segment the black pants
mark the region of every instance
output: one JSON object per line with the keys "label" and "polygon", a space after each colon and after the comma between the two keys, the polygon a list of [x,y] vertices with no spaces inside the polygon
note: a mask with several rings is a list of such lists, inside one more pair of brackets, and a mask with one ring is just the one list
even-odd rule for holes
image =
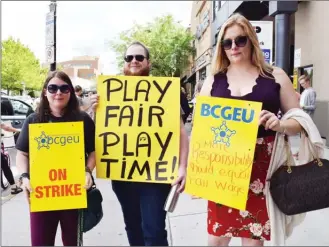
{"label": "black pants", "polygon": [[15,180],[12,172],[9,166],[9,162],[7,157],[2,153],[1,154],[1,169],[3,173],[10,185],[14,185],[15,184]]}

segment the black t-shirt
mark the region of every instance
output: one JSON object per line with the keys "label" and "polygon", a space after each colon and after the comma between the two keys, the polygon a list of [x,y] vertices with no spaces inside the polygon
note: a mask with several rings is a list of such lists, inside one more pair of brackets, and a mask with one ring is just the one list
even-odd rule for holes
{"label": "black t-shirt", "polygon": [[[85,149],[86,159],[89,153],[96,151],[95,150],[95,125],[93,121],[88,114],[84,112],[80,112],[80,116],[77,118],[73,118],[76,120],[72,120],[72,118],[68,117],[57,117],[50,115],[50,121],[48,122],[66,122],[83,121],[84,125],[84,131]],[[29,115],[26,120],[25,120],[18,139],[16,145],[16,149],[21,151],[24,152],[29,153],[29,127],[28,127],[30,123],[38,123],[36,113],[32,113],[34,114]],[[81,119],[79,120],[76,119]]]}

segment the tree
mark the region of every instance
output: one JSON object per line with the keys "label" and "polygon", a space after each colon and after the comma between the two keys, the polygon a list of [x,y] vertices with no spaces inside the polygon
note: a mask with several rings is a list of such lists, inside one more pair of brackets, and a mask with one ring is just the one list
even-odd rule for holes
{"label": "tree", "polygon": [[39,60],[35,56],[33,52],[26,46],[22,44],[19,40],[16,40],[10,37],[6,40],[2,41],[2,69],[1,73],[2,79],[2,88],[9,90],[14,90],[14,91],[23,89],[23,82],[27,90],[41,89],[42,84],[46,77],[48,70],[41,68]]}
{"label": "tree", "polygon": [[118,68],[122,70],[124,61],[123,60],[123,55],[129,45],[134,41],[139,41],[145,44],[149,48],[151,57],[150,56],[151,64],[151,74],[154,76],[180,76],[180,73],[188,66],[189,60],[189,56],[195,52],[191,42],[194,38],[180,23],[175,22],[172,15],[168,15],[161,17],[155,18],[154,21],[145,25],[140,25],[135,23],[131,29],[124,31],[119,34],[119,39],[110,42],[110,45],[118,55],[117,60]]}

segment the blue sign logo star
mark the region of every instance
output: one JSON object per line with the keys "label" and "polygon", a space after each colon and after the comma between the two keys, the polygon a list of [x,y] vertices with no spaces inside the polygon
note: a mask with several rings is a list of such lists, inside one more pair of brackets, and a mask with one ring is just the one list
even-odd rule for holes
{"label": "blue sign logo star", "polygon": [[38,149],[42,149],[40,148],[44,147],[48,149],[50,148],[48,141],[48,136],[44,133],[46,132],[42,131],[40,136],[35,138],[35,139],[38,143]]}
{"label": "blue sign logo star", "polygon": [[223,121],[221,125],[218,127],[212,127],[211,129],[214,134],[215,134],[214,139],[214,144],[223,143],[228,147],[230,146],[230,140],[233,135],[237,133],[236,132],[235,130],[231,130],[227,127],[226,122],[227,121]]}

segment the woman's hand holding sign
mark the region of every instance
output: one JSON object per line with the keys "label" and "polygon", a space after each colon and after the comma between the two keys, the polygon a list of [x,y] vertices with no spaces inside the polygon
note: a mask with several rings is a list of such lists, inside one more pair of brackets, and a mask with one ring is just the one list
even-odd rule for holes
{"label": "woman's hand holding sign", "polygon": [[259,125],[263,125],[267,131],[269,129],[271,130],[289,135],[295,135],[301,132],[302,131],[302,127],[300,125],[295,119],[279,120],[277,116],[273,113],[265,110],[262,110],[260,114],[259,123]]}
{"label": "woman's hand holding sign", "polygon": [[262,110],[260,114],[259,123],[259,125],[263,125],[265,128],[265,130],[269,130],[268,129],[279,132],[283,132],[284,130],[282,123],[275,114],[271,112],[266,110]]}

